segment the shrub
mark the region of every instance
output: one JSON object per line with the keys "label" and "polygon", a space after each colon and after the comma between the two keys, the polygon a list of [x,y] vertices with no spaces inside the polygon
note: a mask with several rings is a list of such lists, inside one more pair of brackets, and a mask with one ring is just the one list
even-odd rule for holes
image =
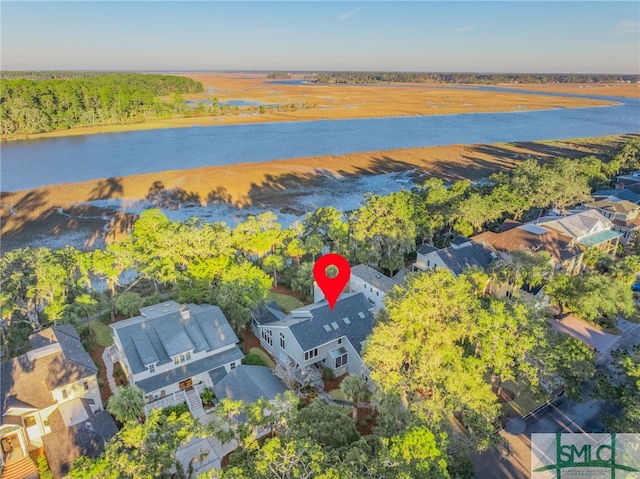
{"label": "shrub", "polygon": [[211,404],[216,397],[215,393],[214,392],[211,388],[207,387],[203,391],[201,395],[201,398],[204,404]]}
{"label": "shrub", "polygon": [[245,356],[244,360],[244,364],[249,365],[262,366],[266,366],[266,365],[262,358],[256,354],[252,353],[250,353]]}
{"label": "shrub", "polygon": [[323,380],[328,381],[335,379],[335,375],[332,369],[327,367],[324,367],[322,371],[322,378]]}
{"label": "shrub", "polygon": [[180,403],[180,404],[168,406],[162,409],[162,415],[166,417],[170,416],[173,412],[177,415],[175,416],[180,416],[185,413],[189,412],[189,409],[186,403]]}

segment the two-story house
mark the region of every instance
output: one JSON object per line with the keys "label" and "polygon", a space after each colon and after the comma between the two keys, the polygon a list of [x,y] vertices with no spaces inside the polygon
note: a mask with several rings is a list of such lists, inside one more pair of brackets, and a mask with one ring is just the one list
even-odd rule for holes
{"label": "two-story house", "polygon": [[596,248],[614,257],[618,245],[621,234],[617,232],[613,231],[613,222],[594,209],[589,210],[581,211],[565,216],[549,216],[540,218],[530,223],[539,225],[545,228],[555,230],[562,234],[571,238],[583,249]]}
{"label": "two-story house", "polygon": [[621,233],[620,242],[625,245],[629,243],[633,237],[640,229],[640,206],[632,202],[628,201],[613,196],[585,204],[585,208],[596,210],[613,223],[612,231]]}
{"label": "two-story house", "polygon": [[405,276],[409,271],[404,268],[391,278],[383,274],[367,265],[360,264],[351,268],[351,273],[349,283],[349,288],[351,292],[358,293],[363,293],[365,296],[374,307],[374,313],[383,308],[386,295],[394,286],[403,284]]}
{"label": "two-story house", "polygon": [[95,427],[98,440],[94,445],[98,448],[117,431],[113,418],[103,409],[97,378],[97,367],[83,347],[79,337],[74,328],[68,324],[45,329],[30,336],[31,351],[2,363],[0,380],[1,404],[0,441],[2,448],[3,477],[23,477],[15,471],[21,467],[26,472],[29,452],[44,446],[54,477],[64,477],[69,469],[71,462],[81,454],[92,454],[89,450],[66,449],[61,456],[51,448],[51,444],[60,443],[67,437],[75,438],[75,428]]}
{"label": "two-story house", "polygon": [[239,365],[244,355],[237,345],[238,339],[220,308],[212,305],[181,305],[172,300],[157,305],[140,308],[141,315],[112,324],[116,354],[122,364],[129,383],[134,384],[144,391],[147,402],[147,409],[185,402],[191,407],[195,400],[201,405],[198,394],[206,387],[211,387],[232,369]]}
{"label": "two-story house", "polygon": [[285,316],[273,303],[254,312],[253,329],[264,348],[269,351],[282,365],[292,361],[302,369],[315,365],[329,368],[337,375],[348,373],[354,375],[364,375],[368,377],[368,370],[361,359],[361,353],[366,337],[371,333],[374,323],[372,306],[362,293],[348,293],[342,295],[331,310],[326,300],[299,308]]}
{"label": "two-story house", "polygon": [[417,251],[417,256],[416,261],[413,265],[415,271],[419,270],[424,271],[437,267],[447,269],[456,277],[466,270],[474,267],[486,271],[491,263],[499,257],[492,248],[486,244],[480,243],[468,238],[459,237],[453,240],[451,246],[441,249],[435,247],[430,245],[423,245]]}
{"label": "two-story house", "polygon": [[489,245],[503,257],[507,259],[513,251],[526,251],[533,253],[545,251],[551,255],[555,269],[564,271],[568,275],[575,275],[581,271],[583,252],[575,240],[555,230],[538,225],[525,224],[509,221],[507,230],[499,233],[491,232],[485,232],[471,238],[476,242]]}

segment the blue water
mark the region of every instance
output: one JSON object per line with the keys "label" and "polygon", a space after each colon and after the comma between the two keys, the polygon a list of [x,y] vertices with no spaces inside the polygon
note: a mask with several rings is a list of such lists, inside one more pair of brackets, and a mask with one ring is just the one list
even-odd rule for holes
{"label": "blue water", "polygon": [[621,106],[501,113],[486,113],[370,119],[269,123],[168,129],[91,135],[9,142],[1,145],[0,191],[11,191],[61,183],[199,167],[323,155],[336,155],[358,152],[440,145],[549,140],[640,132],[640,99],[614,98]]}

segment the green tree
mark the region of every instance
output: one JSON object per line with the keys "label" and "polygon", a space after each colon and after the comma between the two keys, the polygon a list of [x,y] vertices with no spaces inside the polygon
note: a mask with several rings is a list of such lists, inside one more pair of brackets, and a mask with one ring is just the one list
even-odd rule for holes
{"label": "green tree", "polygon": [[130,291],[121,294],[116,297],[115,308],[118,313],[122,314],[126,317],[132,317],[138,315],[141,307],[144,305],[144,300],[139,294],[135,292]]}
{"label": "green tree", "polygon": [[340,389],[347,398],[353,402],[353,409],[352,416],[355,422],[358,420],[358,402],[368,400],[370,393],[366,379],[362,377],[350,375],[343,379],[340,385]]}
{"label": "green tree", "polygon": [[105,452],[97,459],[82,457],[75,462],[69,477],[76,479],[105,479],[122,478],[127,479],[150,478],[171,478],[176,474],[183,478],[184,471],[176,455],[178,447],[202,432],[199,424],[188,411],[181,414],[172,413],[166,416],[162,410],[154,409],[143,423],[129,421],[105,447]]}
{"label": "green tree", "polygon": [[264,259],[263,264],[263,269],[268,273],[272,273],[274,277],[274,286],[276,287],[278,286],[277,273],[278,271],[282,271],[285,265],[284,263],[284,259],[282,256],[275,254],[271,254]]}
{"label": "green tree", "polygon": [[144,392],[140,389],[132,385],[118,387],[109,400],[107,408],[114,416],[119,421],[125,424],[139,421],[145,415],[145,405]]}

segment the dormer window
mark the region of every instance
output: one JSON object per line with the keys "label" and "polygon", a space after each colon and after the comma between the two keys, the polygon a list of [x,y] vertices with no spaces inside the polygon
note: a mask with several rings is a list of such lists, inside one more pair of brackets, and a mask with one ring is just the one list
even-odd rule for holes
{"label": "dormer window", "polygon": [[155,365],[151,364],[150,366],[149,364],[149,371],[151,374],[155,373]]}
{"label": "dormer window", "polygon": [[179,355],[174,357],[174,364],[179,364],[183,363],[187,360],[190,359],[190,352],[186,353],[183,353]]}

